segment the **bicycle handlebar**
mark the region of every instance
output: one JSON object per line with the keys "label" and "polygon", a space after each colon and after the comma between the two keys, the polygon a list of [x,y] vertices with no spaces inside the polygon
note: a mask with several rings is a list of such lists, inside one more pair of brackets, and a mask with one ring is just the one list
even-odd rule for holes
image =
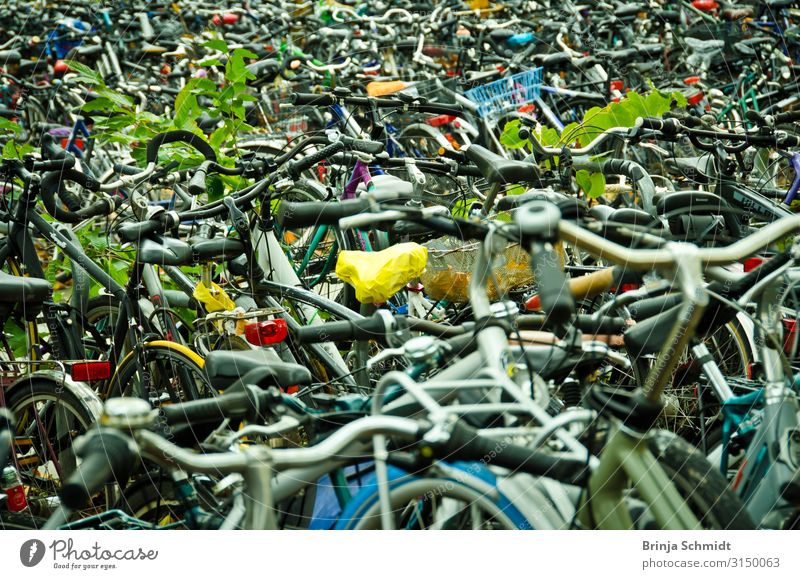
{"label": "bicycle handlebar", "polygon": [[157,162],[159,149],[163,145],[178,142],[182,142],[188,144],[193,147],[204,156],[207,161],[217,162],[216,154],[211,146],[202,138],[188,131],[179,130],[158,134],[148,142],[146,150],[146,160],[148,164]]}
{"label": "bicycle handlebar", "polygon": [[391,108],[408,109],[423,113],[429,113],[439,115],[453,115],[458,116],[463,114],[463,107],[457,104],[449,105],[444,105],[436,103],[425,103],[409,102],[399,99],[364,97],[356,96],[338,97],[332,94],[292,93],[292,104],[299,106],[303,105],[314,106],[331,106],[340,102],[347,105],[362,107]]}
{"label": "bicycle handlebar", "polygon": [[116,480],[124,487],[134,467],[136,456],[135,446],[130,439],[121,432],[108,428],[99,428],[86,434],[78,446],[77,452],[83,459],[71,476],[65,481],[59,492],[62,504],[70,509],[79,509],[108,482]]}
{"label": "bicycle handlebar", "polygon": [[[64,189],[64,182],[69,181],[74,182],[91,191],[96,192],[100,190],[100,184],[94,179],[74,169],[68,169],[63,171],[46,173],[41,179],[40,188],[40,195],[48,213],[57,220],[66,223],[75,224],[91,217],[108,215],[121,205],[121,199],[117,197],[108,197],[99,200],[84,209],[80,209],[80,200],[75,196]],[[61,208],[56,201],[56,194],[67,205],[68,209]]]}

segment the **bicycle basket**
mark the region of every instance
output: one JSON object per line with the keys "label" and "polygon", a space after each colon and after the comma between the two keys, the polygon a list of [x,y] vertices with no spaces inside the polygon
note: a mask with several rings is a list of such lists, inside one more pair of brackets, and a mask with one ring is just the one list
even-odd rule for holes
{"label": "bicycle basket", "polygon": [[294,107],[282,108],[280,104],[289,102],[292,92],[311,92],[307,84],[295,87],[285,83],[262,93],[262,109],[265,115],[268,129],[289,139],[294,139],[302,136],[309,131],[310,123],[309,112],[312,107]]}
{"label": "bicycle basket", "polygon": [[478,105],[478,114],[482,117],[490,117],[499,115],[508,110],[532,103],[539,97],[543,78],[542,68],[538,67],[483,85],[465,91],[464,95]]}
{"label": "bicycle basket", "polygon": [[[440,237],[424,244],[428,249],[428,258],[427,267],[420,279],[427,295],[436,300],[445,300],[455,303],[466,303],[469,299],[469,286],[474,266],[481,244],[477,242],[464,245],[462,240],[450,237]],[[534,278],[527,252],[517,244],[509,244],[503,256],[496,259],[493,270],[493,274],[496,284],[490,281],[487,285],[488,297],[493,300],[499,298],[498,293],[505,293],[514,288],[532,283]]]}

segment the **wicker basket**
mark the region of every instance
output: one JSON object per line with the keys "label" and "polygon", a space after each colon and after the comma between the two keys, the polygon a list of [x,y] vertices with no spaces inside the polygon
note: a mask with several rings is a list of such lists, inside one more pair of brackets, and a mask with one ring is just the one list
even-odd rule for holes
{"label": "wicker basket", "polygon": [[[465,244],[462,240],[450,237],[440,237],[424,244],[428,249],[428,260],[426,269],[420,279],[425,288],[426,294],[437,300],[444,300],[455,303],[463,303],[469,301],[469,286],[477,254],[481,246],[478,242]],[[491,281],[487,284],[488,296],[493,300],[498,298],[498,291],[505,293],[514,288],[532,283],[534,278],[527,252],[516,244],[509,244],[503,256],[495,260],[493,273],[496,284]]]}

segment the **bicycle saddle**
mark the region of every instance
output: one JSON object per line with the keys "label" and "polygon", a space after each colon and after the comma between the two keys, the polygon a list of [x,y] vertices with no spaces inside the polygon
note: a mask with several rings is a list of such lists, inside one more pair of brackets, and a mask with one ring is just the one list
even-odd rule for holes
{"label": "bicycle saddle", "polygon": [[46,280],[38,278],[15,276],[0,271],[0,303],[9,304],[21,303],[28,304],[42,302],[49,298],[51,290],[51,284]]}
{"label": "bicycle saddle", "polygon": [[149,55],[160,55],[167,52],[167,48],[161,46],[155,45],[145,41],[143,44],[141,49],[142,53]]}
{"label": "bicycle saddle", "polygon": [[354,251],[341,251],[337,260],[336,273],[339,278],[355,288],[356,298],[362,303],[381,303],[385,302],[410,282],[421,276],[426,267],[428,253],[427,248],[412,242],[398,244],[378,252]]}
{"label": "bicycle saddle", "polygon": [[0,63],[4,65],[14,64],[18,64],[21,60],[21,55],[19,51],[15,50],[2,50],[0,53]]}
{"label": "bicycle saddle", "polygon": [[755,37],[737,42],[733,45],[734,49],[742,55],[745,56],[755,56],[757,53],[755,47],[764,44],[774,44],[774,39],[767,37]]}
{"label": "bicycle saddle", "polygon": [[482,146],[473,144],[462,149],[468,160],[474,163],[489,183],[494,184],[529,182],[539,182],[539,171],[538,166],[531,162],[510,160],[490,151]]}
{"label": "bicycle saddle", "polygon": [[641,209],[624,207],[622,208],[614,209],[603,217],[605,222],[639,226],[646,227],[660,227],[661,225],[651,214]]}
{"label": "bicycle saddle", "polygon": [[86,58],[96,56],[103,52],[103,46],[95,44],[91,45],[83,45],[72,48],[67,54],[65,58],[68,59],[73,59],[77,57],[82,57]]}
{"label": "bicycle saddle", "polygon": [[296,385],[307,385],[311,383],[312,377],[310,371],[304,366],[280,361],[274,352],[266,350],[230,351],[221,350],[210,352],[205,359],[204,369],[211,384],[218,389],[227,389],[248,373],[248,382],[259,387],[275,386],[285,388]]}
{"label": "bicycle saddle", "polygon": [[37,60],[37,61],[22,59],[19,64],[17,75],[20,77],[30,76],[38,72],[45,72],[47,67],[46,59]]}
{"label": "bicycle saddle", "polygon": [[571,62],[573,56],[569,53],[564,51],[543,55],[540,54],[531,56],[532,62],[538,66],[549,67],[554,67]]}
{"label": "bicycle saddle", "polygon": [[531,190],[518,195],[508,195],[499,199],[496,204],[497,211],[501,211],[512,210],[520,207],[535,200],[543,200],[548,201],[556,205],[561,212],[563,218],[568,219],[576,219],[585,214],[587,210],[586,202],[580,199],[554,191],[548,190]]}
{"label": "bicycle saddle", "polygon": [[683,176],[699,183],[707,183],[715,174],[714,160],[710,154],[697,157],[690,157],[667,159],[664,163],[666,169],[672,174],[676,176]]}
{"label": "bicycle saddle", "polygon": [[685,40],[686,44],[691,50],[699,52],[711,52],[720,50],[724,47],[725,43],[724,41],[714,39],[704,40],[691,37],[686,37]]}
{"label": "bicycle saddle", "polygon": [[183,241],[169,237],[153,236],[153,238],[145,238],[140,241],[137,258],[139,262],[144,263],[162,265],[186,265],[192,263],[192,249],[190,245]]}

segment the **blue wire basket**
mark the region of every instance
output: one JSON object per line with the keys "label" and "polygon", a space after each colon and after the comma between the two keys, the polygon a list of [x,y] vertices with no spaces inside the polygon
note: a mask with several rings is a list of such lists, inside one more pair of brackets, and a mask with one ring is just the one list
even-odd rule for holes
{"label": "blue wire basket", "polygon": [[527,104],[533,103],[539,96],[543,77],[542,68],[538,67],[480,86],[465,91],[465,96],[478,105],[478,115],[484,118],[497,116],[511,109],[515,109]]}

